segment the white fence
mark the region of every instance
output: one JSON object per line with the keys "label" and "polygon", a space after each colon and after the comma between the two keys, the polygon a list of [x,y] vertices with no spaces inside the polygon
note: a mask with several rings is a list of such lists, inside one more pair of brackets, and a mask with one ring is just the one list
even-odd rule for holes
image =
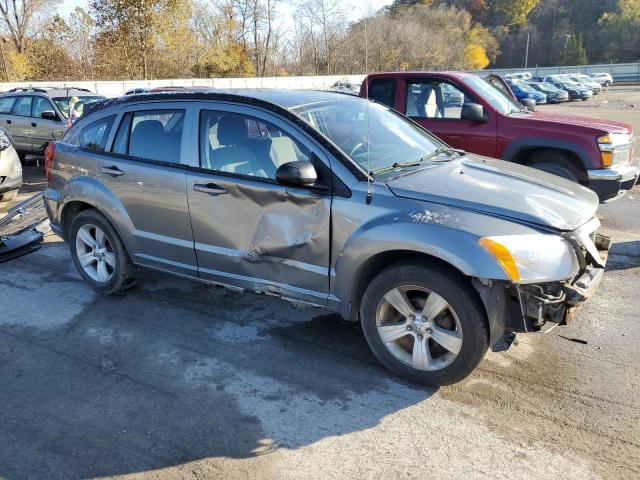
{"label": "white fence", "polygon": [[614,84],[636,84],[640,83],[640,63],[626,63],[622,64],[606,64],[573,66],[551,67],[518,68],[506,69],[490,69],[473,72],[473,73],[486,74],[490,73],[500,75],[505,75],[510,73],[529,72],[534,76],[543,76],[556,74],[573,73],[583,73],[587,74],[600,73],[609,73],[613,76]]}
{"label": "white fence", "polygon": [[96,93],[109,97],[121,96],[130,89],[145,87],[149,88],[173,86],[192,87],[210,87],[220,89],[249,88],[300,89],[327,89],[337,81],[348,80],[354,83],[361,83],[365,75],[351,75],[349,76],[322,76],[288,77],[236,78],[194,79],[178,79],[139,81],[75,81],[53,82],[30,82],[0,83],[0,91],[7,91],[13,88],[43,87],[78,88],[86,88]]}
{"label": "white fence", "polygon": [[[59,87],[63,88],[72,87],[85,88],[102,95],[113,97],[121,95],[130,89],[144,87],[150,88],[172,86],[182,86],[186,87],[201,86],[222,89],[245,88],[304,89],[328,89],[335,81],[348,80],[353,83],[362,83],[364,75],[337,76],[270,77],[256,78],[179,79],[141,81],[75,81],[53,82],[28,82],[0,83],[0,91],[6,91],[13,88],[40,87]],[[611,64],[580,66],[544,67],[522,69],[490,69],[473,72],[480,74],[494,73],[499,75],[527,71],[536,76],[575,72],[586,73],[608,72],[612,74],[615,83],[622,84],[635,84],[640,83],[640,63],[628,63],[624,64]]]}

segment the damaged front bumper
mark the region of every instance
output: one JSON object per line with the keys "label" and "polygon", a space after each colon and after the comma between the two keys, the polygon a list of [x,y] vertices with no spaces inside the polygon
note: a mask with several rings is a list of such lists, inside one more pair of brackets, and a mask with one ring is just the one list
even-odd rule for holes
{"label": "damaged front bumper", "polygon": [[475,281],[474,285],[480,294],[487,309],[491,330],[491,346],[494,351],[507,350],[515,338],[515,333],[541,331],[548,322],[553,326],[564,325],[570,322],[585,302],[593,296],[603,278],[610,243],[610,239],[596,232],[600,224],[596,217],[582,227],[562,236],[574,247],[580,268],[576,277],[570,280],[518,285],[503,282]]}
{"label": "damaged front bumper", "polygon": [[596,232],[600,224],[598,220],[594,218],[584,226],[563,236],[573,245],[580,267],[580,271],[576,278],[565,282],[554,282],[532,285],[521,285],[516,287],[522,315],[522,325],[524,331],[537,331],[547,322],[563,325],[571,321],[579,309],[593,294],[598,287],[603,277],[611,239]]}

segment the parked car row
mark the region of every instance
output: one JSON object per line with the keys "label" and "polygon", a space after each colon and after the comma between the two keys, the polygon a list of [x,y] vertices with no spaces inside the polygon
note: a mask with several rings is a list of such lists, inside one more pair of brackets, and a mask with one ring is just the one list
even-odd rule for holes
{"label": "parked car row", "polygon": [[[570,81],[575,81],[584,84],[590,84],[595,87],[598,86],[603,86],[607,87],[613,85],[613,76],[609,73],[594,73],[590,75],[578,73],[571,73],[565,74],[550,75],[546,77],[564,77],[565,80]],[[529,72],[518,72],[504,75],[504,79],[508,81],[518,80],[527,81],[533,80],[544,81],[544,77],[535,77]]]}

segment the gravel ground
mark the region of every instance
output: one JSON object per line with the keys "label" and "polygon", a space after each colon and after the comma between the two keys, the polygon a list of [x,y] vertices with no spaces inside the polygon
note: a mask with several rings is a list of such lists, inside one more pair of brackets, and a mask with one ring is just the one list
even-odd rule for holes
{"label": "gravel ground", "polygon": [[[640,186],[629,195],[600,209],[601,220],[614,242],[603,284],[572,325],[543,334],[521,336],[519,345],[502,354],[489,353],[476,372],[457,385],[433,390],[404,383],[380,367],[369,351],[360,328],[320,309],[297,308],[271,297],[234,293],[153,272],[145,272],[138,286],[122,296],[106,297],[95,294],[81,281],[72,264],[67,246],[51,235],[41,250],[0,266],[1,309],[0,334],[0,478],[63,479],[97,477],[160,479],[191,478],[471,478],[576,478],[640,478],[640,323]],[[592,116],[598,108],[573,105],[544,108],[570,110],[588,108]],[[28,183],[37,189],[38,177],[31,172]]]}

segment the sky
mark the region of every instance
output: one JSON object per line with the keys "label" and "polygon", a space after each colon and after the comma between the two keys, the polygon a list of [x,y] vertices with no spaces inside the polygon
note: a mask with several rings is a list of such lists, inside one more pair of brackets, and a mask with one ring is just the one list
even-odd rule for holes
{"label": "sky", "polygon": [[[367,10],[372,13],[378,10],[384,6],[393,2],[390,0],[347,0],[344,2],[349,21],[353,21],[362,17]],[[74,10],[76,6],[86,7],[88,3],[88,0],[64,0],[61,5],[60,12],[64,16],[66,16]],[[293,7],[295,4],[295,0],[289,0],[289,4]]]}

